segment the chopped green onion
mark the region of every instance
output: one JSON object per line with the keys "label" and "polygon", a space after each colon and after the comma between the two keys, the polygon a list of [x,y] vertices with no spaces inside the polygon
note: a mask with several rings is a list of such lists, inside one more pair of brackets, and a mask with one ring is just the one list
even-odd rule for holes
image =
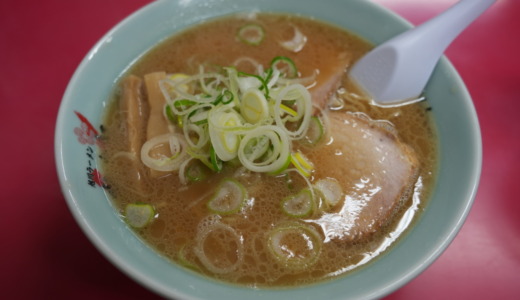
{"label": "chopped green onion", "polygon": [[228,90],[225,90],[222,95],[222,102],[223,104],[227,104],[231,103],[234,99],[234,96],[232,92]]}
{"label": "chopped green onion", "polygon": [[216,100],[213,103],[213,105],[217,105],[220,103],[224,104],[228,104],[232,102],[234,98],[234,97],[233,93],[229,90],[225,89],[227,90],[223,90],[221,94],[217,96]]}
{"label": "chopped green onion", "polygon": [[342,187],[336,179],[330,178],[326,178],[318,180],[314,185],[315,190],[320,192],[323,199],[328,206],[334,206],[340,202],[343,195]]}
{"label": "chopped green onion", "polygon": [[269,139],[264,136],[258,136],[260,137],[253,138],[248,141],[247,142],[244,148],[244,153],[248,159],[252,161],[257,161],[255,160],[259,159],[268,152],[270,144]]}
{"label": "chopped green onion", "polygon": [[232,67],[228,67],[223,69],[226,71],[226,72],[229,79],[229,90],[232,94],[233,96],[233,100],[234,104],[239,105],[239,99],[238,95],[239,87],[238,76],[238,72],[236,68]]}
{"label": "chopped green onion", "polygon": [[286,113],[294,117],[297,117],[298,115],[298,113],[289,107],[283,104],[280,104],[280,108]]}
{"label": "chopped green onion", "polygon": [[170,122],[175,124],[177,121],[177,119],[174,114],[170,106],[169,105],[165,105],[165,113],[167,117],[167,118]]}
{"label": "chopped green onion", "polygon": [[272,175],[276,175],[280,174],[286,170],[288,170],[287,169],[291,163],[291,156],[289,155],[286,160],[284,164],[278,169],[268,173],[268,174]]}
{"label": "chopped green onion", "polygon": [[298,71],[295,64],[290,58],[283,56],[277,56],[272,60],[270,64],[271,68],[279,70],[285,77],[290,78],[294,78],[298,76]]}
{"label": "chopped green onion", "polygon": [[[276,125],[286,132],[292,139],[299,139],[303,137],[309,125],[310,119],[312,115],[312,105],[310,93],[303,85],[298,84],[294,84],[285,87],[273,97],[274,101],[273,112]],[[281,111],[281,102],[287,100],[295,100],[295,103],[297,118],[290,115],[283,119],[282,116],[286,114]],[[298,126],[295,130],[291,130],[285,126],[286,121],[299,122]]]}
{"label": "chopped green onion", "polygon": [[185,99],[180,99],[182,100],[177,100],[172,104],[176,107],[179,108],[185,106],[191,106],[197,104],[196,102],[191,100]]}
{"label": "chopped green onion", "polygon": [[264,95],[257,89],[252,88],[246,91],[242,96],[242,100],[240,109],[242,115],[246,121],[252,124],[256,124],[263,120],[267,118],[269,113],[266,99]]}
{"label": "chopped green onion", "polygon": [[177,256],[179,256],[178,257],[180,264],[187,268],[194,270],[198,270],[199,268],[196,264],[191,262],[186,256],[185,250],[186,246],[187,245],[183,245],[180,249]]}
{"label": "chopped green onion", "polygon": [[293,153],[291,155],[291,161],[292,163],[300,173],[301,174],[306,177],[309,177],[314,169],[314,167],[309,159],[305,157],[302,153],[298,151],[299,152]]}
{"label": "chopped green onion", "polygon": [[[240,72],[235,67],[226,67],[211,71],[205,71],[205,67],[201,65],[196,75],[176,74],[169,74],[166,79],[160,81],[159,86],[166,101],[164,116],[176,128],[170,128],[172,133],[151,139],[145,143],[141,149],[141,159],[146,166],[159,171],[179,171],[180,182],[187,183],[190,179],[186,176],[190,171],[191,160],[198,160],[216,173],[222,170],[223,162],[238,161],[249,171],[266,173],[275,175],[286,171],[291,162],[297,167],[293,170],[307,178],[312,170],[312,164],[300,154],[291,155],[291,149],[296,141],[304,141],[316,142],[323,134],[323,125],[312,117],[312,104],[309,92],[303,84],[309,80],[300,78],[292,79],[288,78],[299,75],[293,61],[289,57],[280,56],[273,59],[270,66],[264,71],[262,66],[256,63],[256,74]],[[241,33],[264,32],[258,25],[250,24],[241,28]],[[170,152],[155,149],[167,147],[169,141]]]}
{"label": "chopped green onion", "polygon": [[211,161],[210,155],[209,151],[208,153],[201,153],[197,151],[195,150],[197,149],[188,149],[187,152],[191,157],[198,160],[211,170],[217,172]]}
{"label": "chopped green onion", "polygon": [[256,46],[258,45],[264,40],[265,36],[265,31],[262,26],[261,26],[257,24],[248,24],[241,26],[238,31],[237,36],[238,40],[246,44]]}
{"label": "chopped green onion", "polygon": [[269,83],[273,77],[273,72],[274,72],[272,68],[270,68],[266,70],[266,73],[265,78],[263,78],[261,90],[263,89],[265,94],[265,96],[268,100],[269,98]]}
{"label": "chopped green onion", "polygon": [[309,216],[312,212],[314,207],[314,203],[311,191],[308,189],[304,189],[297,194],[290,196],[282,200],[282,208],[283,212],[289,216],[298,218],[303,217]]}
{"label": "chopped green onion", "polygon": [[[141,161],[148,167],[155,170],[167,172],[179,170],[180,164],[190,157],[189,156],[186,151],[186,141],[182,135],[176,134],[171,134],[167,133],[153,138],[144,143],[141,149]],[[151,150],[159,146],[169,144],[171,155],[170,157],[152,157],[150,154]]]}
{"label": "chopped green onion", "polygon": [[246,72],[239,72],[237,73],[238,77],[236,78],[238,86],[238,87],[241,93],[244,93],[248,90],[252,88],[256,88],[260,89],[264,83],[263,82],[263,78],[257,75],[245,73]]}
{"label": "chopped green onion", "polygon": [[219,214],[226,215],[238,212],[242,207],[245,202],[247,195],[246,190],[243,185],[235,180],[231,179],[226,179],[221,182],[214,195],[209,201],[207,205],[210,210],[215,213]]}
{"label": "chopped green onion", "polygon": [[219,158],[224,161],[228,161],[236,157],[240,142],[240,135],[231,129],[243,126],[243,121],[239,114],[235,110],[229,109],[230,110],[213,111],[207,116],[210,120],[209,125],[209,134],[212,146],[213,146],[214,150]]}
{"label": "chopped green onion", "polygon": [[203,162],[193,161],[188,167],[186,173],[186,178],[191,182],[196,182],[204,180],[208,175],[207,173],[207,169],[205,165],[201,164]]}
{"label": "chopped green onion", "polygon": [[305,45],[307,41],[307,38],[297,27],[293,26],[294,30],[294,35],[292,39],[290,40],[279,42],[280,45],[284,48],[291,51],[296,53],[302,50]]}
{"label": "chopped green onion", "polygon": [[268,248],[275,259],[281,263],[286,267],[295,270],[303,270],[316,263],[321,252],[322,244],[322,240],[319,234],[312,227],[297,223],[297,224],[282,225],[273,229],[268,234]]}
{"label": "chopped green onion", "polygon": [[200,150],[204,148],[208,143],[210,139],[207,128],[207,123],[206,125],[204,120],[199,122],[193,123],[186,121],[187,125],[182,128],[183,133],[190,148],[196,150]]}
{"label": "chopped green onion", "polygon": [[309,126],[305,135],[304,140],[307,144],[314,145],[316,145],[322,138],[324,134],[324,127],[322,122],[319,117],[313,116],[312,116],[310,120]]}
{"label": "chopped green onion", "polygon": [[208,110],[204,109],[197,109],[199,110],[195,110],[188,115],[189,120],[193,123],[197,125],[206,124],[207,122],[208,114]]}
{"label": "chopped green onion", "polygon": [[[238,152],[238,156],[243,166],[252,171],[257,172],[275,172],[281,170],[287,164],[287,160],[290,155],[290,143],[287,134],[279,127],[271,125],[264,126],[260,126],[247,132],[243,137]],[[273,148],[273,151],[261,161],[257,161],[258,156],[249,156],[245,149],[251,139],[265,138],[264,137],[268,139],[270,144]]]}
{"label": "chopped green onion", "polygon": [[175,83],[175,87],[176,89],[186,93],[187,92],[189,91],[189,87],[187,83],[181,83],[190,79],[190,76],[186,74],[180,73],[175,73],[168,76],[168,79]]}
{"label": "chopped green onion", "polygon": [[239,77],[238,79],[239,87],[242,92],[243,93],[247,92],[250,88],[257,88],[264,91],[264,94],[267,99],[269,98],[269,88],[268,83],[272,75],[272,69],[268,69],[264,79],[258,75],[242,72],[238,72],[238,75],[244,76],[246,77]]}
{"label": "chopped green onion", "polygon": [[177,118],[177,125],[180,126],[178,127],[182,129],[184,126],[184,124],[182,116],[178,115]]}
{"label": "chopped green onion", "polygon": [[[196,245],[193,250],[202,265],[211,272],[218,274],[223,274],[228,273],[236,269],[239,265],[243,263],[244,252],[243,245],[243,239],[233,228],[228,225],[218,222],[212,224],[207,226],[203,226],[197,233],[196,238]],[[210,256],[207,255],[207,250],[214,251],[215,243],[217,248],[224,251],[219,251]],[[210,236],[215,242],[209,250],[206,241]]]}
{"label": "chopped green onion", "polygon": [[127,223],[131,226],[135,228],[142,228],[149,224],[153,219],[155,215],[155,211],[152,205],[148,204],[140,203],[135,204],[128,204],[125,208],[125,219]]}
{"label": "chopped green onion", "polygon": [[213,147],[211,147],[210,154],[210,160],[213,172],[214,171],[219,172],[222,170],[223,166],[222,160],[220,160],[215,151]]}

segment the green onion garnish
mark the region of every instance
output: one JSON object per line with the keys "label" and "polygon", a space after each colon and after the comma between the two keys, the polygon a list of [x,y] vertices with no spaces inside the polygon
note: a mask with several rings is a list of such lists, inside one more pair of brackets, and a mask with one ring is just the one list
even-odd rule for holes
{"label": "green onion garnish", "polygon": [[265,30],[260,25],[256,24],[247,24],[240,27],[237,33],[237,36],[238,40],[246,44],[256,46],[260,44],[262,44],[261,43],[265,37]]}
{"label": "green onion garnish", "polygon": [[213,147],[211,147],[210,154],[210,160],[212,167],[213,170],[217,172],[219,172],[221,171],[223,167],[222,160],[219,159]]}
{"label": "green onion garnish", "polygon": [[[268,248],[275,259],[282,263],[285,267],[296,270],[301,270],[305,269],[316,262],[321,252],[322,244],[322,240],[319,234],[312,227],[297,223],[295,224],[282,225],[275,228],[268,233]],[[297,252],[297,256],[293,254]]]}
{"label": "green onion garnish", "polygon": [[316,145],[322,138],[324,134],[324,127],[322,121],[317,117],[316,116],[312,116],[310,120],[309,127],[308,127],[306,135],[304,136],[304,140],[310,145]]}
{"label": "green onion garnish", "polygon": [[133,204],[128,204],[125,208],[125,219],[127,223],[131,226],[135,228],[142,228],[149,224],[153,219],[155,215],[155,210],[152,205],[143,203],[139,203],[135,204],[131,203]]}
{"label": "green onion garnish", "polygon": [[277,56],[272,60],[270,64],[271,68],[279,70],[285,77],[290,78],[294,78],[298,76],[298,71],[294,62],[289,58],[285,56]]}
{"label": "green onion garnish", "polygon": [[247,195],[245,187],[237,181],[232,179],[226,179],[222,181],[214,195],[209,201],[207,205],[210,210],[218,214],[226,215],[238,212],[242,207],[246,199]]}
{"label": "green onion garnish", "polygon": [[312,194],[309,189],[304,189],[297,194],[288,197],[282,200],[282,209],[285,214],[289,216],[299,218],[309,216],[312,212],[314,207],[314,203]]}

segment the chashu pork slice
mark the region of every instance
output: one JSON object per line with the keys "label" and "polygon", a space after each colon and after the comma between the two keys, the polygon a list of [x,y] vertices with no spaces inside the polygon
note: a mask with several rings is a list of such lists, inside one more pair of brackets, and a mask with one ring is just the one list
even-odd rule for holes
{"label": "chashu pork slice", "polygon": [[316,78],[316,84],[309,89],[314,105],[321,108],[325,108],[333,95],[338,89],[342,81],[346,76],[347,69],[351,63],[352,57],[346,53],[342,53],[335,57],[326,58],[330,61],[324,61],[320,69]]}
{"label": "chashu pork slice", "polygon": [[323,214],[315,221],[323,230],[327,239],[332,240],[337,239],[345,241],[355,240],[371,234],[389,222],[402,203],[407,200],[414,186],[416,179],[419,164],[414,151],[400,140],[389,123],[384,121],[373,121],[363,114],[343,112],[329,112],[330,142],[316,151],[314,160],[318,166],[315,174],[317,178],[331,177],[337,179],[343,188],[343,200],[333,212]]}

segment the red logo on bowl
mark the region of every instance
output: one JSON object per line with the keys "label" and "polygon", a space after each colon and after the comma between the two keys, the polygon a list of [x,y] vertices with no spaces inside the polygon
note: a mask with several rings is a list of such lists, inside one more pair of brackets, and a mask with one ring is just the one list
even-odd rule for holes
{"label": "red logo on bowl", "polygon": [[82,144],[87,144],[92,145],[96,144],[99,133],[98,132],[93,125],[89,122],[87,118],[80,113],[76,111],[74,111],[74,112],[80,120],[81,122],[81,126],[79,127],[74,128],[74,132],[77,136],[78,137],[78,141]]}
{"label": "red logo on bowl", "polygon": [[103,181],[101,173],[95,168],[94,150],[92,146],[96,145],[99,146],[100,144],[98,139],[99,133],[96,129],[85,116],[75,110],[74,112],[81,122],[80,127],[74,127],[74,133],[78,138],[78,142],[83,145],[88,145],[86,149],[87,163],[86,172],[87,170],[87,184],[93,187],[99,186],[102,187],[106,187],[106,185]]}

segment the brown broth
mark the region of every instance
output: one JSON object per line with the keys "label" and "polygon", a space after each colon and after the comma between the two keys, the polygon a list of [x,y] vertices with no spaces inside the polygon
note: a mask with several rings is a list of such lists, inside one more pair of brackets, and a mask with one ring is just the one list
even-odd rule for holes
{"label": "brown broth", "polygon": [[[436,172],[437,150],[435,133],[426,103],[419,103],[399,107],[385,108],[372,105],[365,99],[356,99],[360,92],[349,82],[344,82],[338,94],[345,104],[342,110],[361,112],[376,120],[387,120],[393,124],[401,140],[415,150],[420,162],[419,175],[423,188],[404,200],[402,205],[391,221],[375,234],[365,238],[352,241],[331,241],[324,244],[319,258],[316,263],[308,268],[293,270],[285,267],[270,256],[265,243],[266,235],[276,224],[295,221],[280,210],[280,201],[306,185],[298,179],[289,188],[286,177],[247,173],[236,174],[241,171],[236,167],[228,166],[219,174],[214,174],[204,181],[183,186],[175,174],[159,178],[148,177],[146,167],[135,170],[129,158],[118,154],[126,149],[126,139],[124,127],[118,107],[118,96],[116,92],[108,109],[104,125],[103,167],[105,179],[110,186],[109,192],[116,208],[122,212],[127,204],[141,202],[152,204],[156,208],[157,217],[148,227],[135,231],[150,245],[164,256],[181,265],[213,278],[231,283],[260,287],[284,287],[314,283],[344,275],[375,259],[401,236],[403,223],[409,226],[419,217],[414,213],[423,210],[433,186]],[[259,14],[254,21],[235,16],[205,23],[169,38],[150,50],[129,69],[128,73],[140,76],[157,71],[193,74],[197,72],[199,64],[224,66],[231,65],[236,58],[246,54],[267,66],[273,57],[282,55],[291,57],[297,65],[302,76],[308,76],[323,65],[334,64],[339,54],[348,53],[354,61],[370,49],[370,45],[358,37],[333,26],[300,17],[264,14]],[[236,271],[225,274],[214,274],[202,265],[192,249],[195,244],[194,238],[202,227],[211,225],[216,220],[231,227],[243,237],[244,245],[242,262]],[[220,181],[228,177],[235,177],[248,188],[248,200],[245,206],[239,213],[227,216],[216,216],[209,211],[206,204]],[[235,34],[240,26],[252,22],[260,24],[266,29],[266,37],[261,46],[254,47],[237,42]],[[280,47],[276,41],[288,39],[292,34],[293,26],[297,27],[309,37],[305,48],[296,54]],[[211,259],[234,260],[233,256],[224,258],[223,253],[236,252],[238,246],[233,243],[222,243],[227,233],[222,231],[222,239],[207,239],[207,248],[221,249],[207,254]],[[315,159],[314,164],[320,166],[320,160],[330,159],[323,155],[331,150],[323,143],[318,149],[304,150]],[[139,173],[140,188],[133,185]]]}

